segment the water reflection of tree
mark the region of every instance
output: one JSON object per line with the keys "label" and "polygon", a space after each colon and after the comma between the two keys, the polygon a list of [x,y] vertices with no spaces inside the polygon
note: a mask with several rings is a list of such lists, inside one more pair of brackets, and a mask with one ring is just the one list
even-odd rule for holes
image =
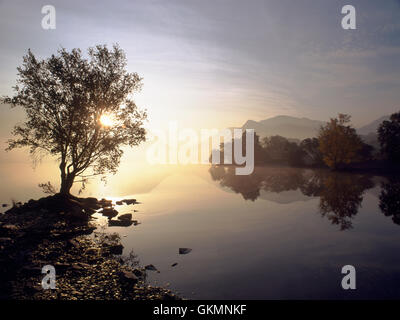
{"label": "water reflection of tree", "polygon": [[396,176],[390,178],[388,182],[383,182],[381,186],[382,188],[381,193],[379,197],[380,201],[379,206],[381,210],[385,216],[391,216],[394,223],[398,224],[400,225],[400,176]]}
{"label": "water reflection of tree", "polygon": [[210,169],[210,173],[213,180],[219,181],[221,186],[228,187],[235,192],[241,194],[244,199],[255,201],[260,195],[260,191],[279,193],[285,191],[296,190],[300,190],[302,194],[312,197],[312,196],[320,198],[319,210],[322,216],[327,217],[332,224],[338,225],[342,231],[352,227],[352,220],[361,206],[364,191],[369,188],[373,188],[373,183],[369,176],[358,174],[349,174],[327,171],[329,170],[316,170],[289,168],[283,167],[265,167],[255,168],[253,174],[246,176],[241,176],[235,175],[234,167],[215,166]]}
{"label": "water reflection of tree", "polygon": [[354,175],[331,172],[327,174],[326,173],[321,181],[322,187],[320,195],[320,205],[319,205],[322,216],[326,216],[331,222],[333,224],[339,225],[341,230],[352,228],[352,221],[361,206],[363,198],[363,194],[366,189],[373,187],[373,183],[369,177],[362,175]]}
{"label": "water reflection of tree", "polygon": [[245,200],[250,200],[254,201],[259,197],[260,193],[261,186],[262,180],[262,176],[258,175],[235,175],[235,168],[232,166],[227,167],[221,166],[212,166],[210,169],[211,178],[215,181],[219,181],[222,187],[227,187],[237,193],[241,194]]}

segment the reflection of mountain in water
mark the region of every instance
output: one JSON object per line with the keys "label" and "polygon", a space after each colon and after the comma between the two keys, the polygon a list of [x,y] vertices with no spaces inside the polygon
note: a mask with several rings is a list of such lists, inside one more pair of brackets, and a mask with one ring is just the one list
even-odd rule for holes
{"label": "reflection of mountain in water", "polygon": [[[332,224],[338,225],[341,230],[352,228],[352,221],[361,206],[365,190],[375,187],[372,179],[369,175],[334,172],[327,170],[318,170],[302,169],[282,167],[256,167],[252,175],[246,176],[241,176],[235,175],[235,168],[232,166],[214,166],[210,168],[210,173],[213,180],[219,181],[221,187],[228,187],[235,192],[241,194],[244,199],[254,201],[259,198],[271,200],[280,203],[289,203],[295,201],[304,201],[313,197],[319,197],[319,208],[320,214],[330,220]],[[394,197],[389,195],[386,198],[392,199]]]}
{"label": "reflection of mountain in water", "polygon": [[281,204],[288,204],[294,202],[303,201],[307,201],[313,198],[303,194],[300,190],[297,190],[283,191],[279,193],[261,190],[260,193],[259,199],[266,200]]}

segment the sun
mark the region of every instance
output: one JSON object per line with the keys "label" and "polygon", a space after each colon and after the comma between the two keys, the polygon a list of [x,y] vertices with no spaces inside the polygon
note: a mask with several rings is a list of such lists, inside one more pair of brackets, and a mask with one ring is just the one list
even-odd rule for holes
{"label": "sun", "polygon": [[115,120],[113,116],[108,114],[103,114],[100,118],[100,122],[103,126],[108,127],[113,126],[115,124]]}

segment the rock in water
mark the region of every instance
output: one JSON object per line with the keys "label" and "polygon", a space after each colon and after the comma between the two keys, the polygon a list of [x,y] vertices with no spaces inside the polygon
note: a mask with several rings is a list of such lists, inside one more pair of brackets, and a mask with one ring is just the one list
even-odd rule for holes
{"label": "rock in water", "polygon": [[104,216],[106,216],[110,218],[114,217],[118,215],[118,211],[112,208],[104,208],[99,212]]}
{"label": "rock in water", "polygon": [[151,264],[146,266],[145,267],[146,270],[154,271],[158,271],[156,267],[154,265]]}
{"label": "rock in water", "polygon": [[125,214],[118,216],[118,219],[122,221],[131,221],[132,219],[132,214],[128,213],[129,214]]}
{"label": "rock in water", "polygon": [[179,254],[187,254],[191,252],[193,250],[190,248],[179,248]]}
{"label": "rock in water", "polygon": [[135,221],[123,220],[116,220],[112,219],[108,221],[108,225],[111,226],[109,227],[114,226],[127,227],[132,225],[134,222]]}
{"label": "rock in water", "polygon": [[128,205],[135,204],[136,203],[136,199],[126,199],[122,200],[122,202],[126,203]]}
{"label": "rock in water", "polygon": [[103,207],[108,207],[112,206],[112,200],[108,200],[103,198],[104,199],[102,199],[99,201],[97,202]]}

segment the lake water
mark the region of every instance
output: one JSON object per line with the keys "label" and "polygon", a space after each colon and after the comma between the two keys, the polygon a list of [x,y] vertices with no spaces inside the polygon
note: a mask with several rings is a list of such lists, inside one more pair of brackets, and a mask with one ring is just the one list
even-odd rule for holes
{"label": "lake water", "polygon": [[[233,167],[199,168],[173,171],[165,177],[147,193],[136,196],[140,205],[119,207],[120,212],[131,212],[134,207],[137,211],[134,215],[142,224],[127,228],[113,227],[109,230],[121,232],[126,254],[133,250],[142,265],[153,264],[161,273],[148,271],[150,283],[169,286],[190,299],[272,299],[389,298],[400,297],[400,236],[399,213],[400,185],[399,181],[357,174],[339,174],[326,171],[260,167],[250,176],[235,176]],[[353,265],[356,269],[357,290],[343,290],[341,286],[341,268],[345,265]],[[181,246],[193,249],[189,254],[179,255],[178,250]]]}
{"label": "lake water", "polygon": [[[400,180],[359,174],[332,173],[326,170],[309,170],[286,168],[257,167],[251,176],[235,176],[233,167],[199,167],[169,168],[162,174],[147,174],[151,182],[144,181],[146,175],[140,178],[145,190],[138,193],[126,186],[116,195],[112,193],[112,185],[102,190],[102,194],[115,200],[130,197],[136,198],[140,203],[133,206],[124,205],[115,207],[120,213],[131,212],[140,225],[128,227],[109,227],[108,231],[120,233],[125,248],[123,254],[135,253],[142,265],[153,264],[160,272],[148,271],[148,279],[151,284],[167,285],[188,299],[341,299],[364,298],[400,298]],[[341,270],[344,265],[353,265],[356,269],[357,290],[343,290],[341,286],[342,277]],[[183,247],[193,249],[189,254],[180,255],[178,250]],[[97,215],[99,221],[105,221]]]}

